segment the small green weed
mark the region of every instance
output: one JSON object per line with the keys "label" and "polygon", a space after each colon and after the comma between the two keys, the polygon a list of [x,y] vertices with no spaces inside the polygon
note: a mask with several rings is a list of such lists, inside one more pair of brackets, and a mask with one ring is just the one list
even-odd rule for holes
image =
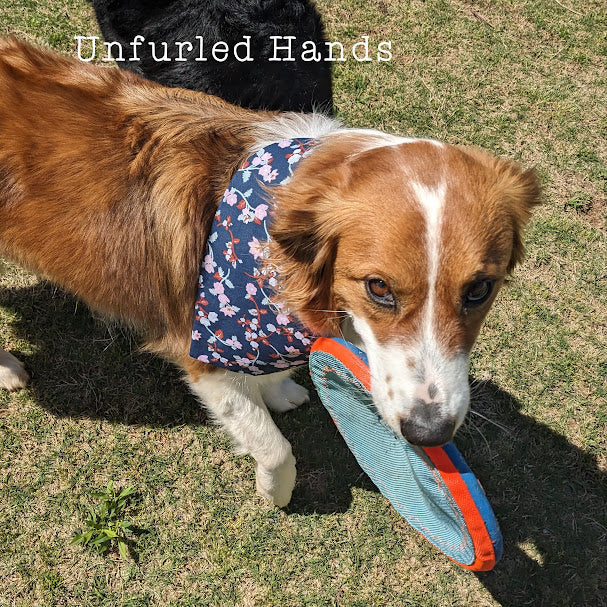
{"label": "small green weed", "polygon": [[71,546],[80,544],[98,552],[104,554],[117,542],[119,554],[125,559],[129,559],[127,544],[128,540],[125,535],[133,532],[132,525],[123,519],[123,514],[128,500],[136,490],[130,486],[119,493],[114,488],[113,483],[110,479],[105,491],[93,493],[92,497],[100,501],[96,509],[89,509],[89,515],[85,523],[85,531],[77,530],[71,542]]}
{"label": "small green weed", "polygon": [[592,205],[592,196],[589,195],[582,192],[578,192],[571,198],[565,202],[565,208],[571,209],[583,213],[587,213],[591,209]]}

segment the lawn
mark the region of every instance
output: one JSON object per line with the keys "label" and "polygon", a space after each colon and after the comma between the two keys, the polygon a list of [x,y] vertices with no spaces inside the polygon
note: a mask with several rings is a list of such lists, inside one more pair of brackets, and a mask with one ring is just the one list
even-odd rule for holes
{"label": "lawn", "polygon": [[[83,304],[15,266],[0,261],[0,345],[24,360],[33,380],[26,390],[0,395],[0,605],[375,606],[607,606],[607,9],[604,0],[317,0],[330,38],[350,47],[367,34],[372,45],[391,40],[392,61],[360,63],[351,59],[334,65],[336,108],[346,124],[482,147],[537,168],[546,194],[526,234],[528,257],[504,289],[483,328],[472,358],[473,409],[455,441],[485,488],[502,528],[505,556],[492,572],[476,575],[458,567],[433,548],[398,516],[358,467],[318,400],[277,419],[298,458],[298,481],[291,506],[283,510],[270,507],[254,494],[254,462],[232,453],[228,438],[211,425],[173,368],[139,351],[136,336],[93,317]],[[0,30],[76,56],[75,35],[97,34],[92,11],[84,0],[4,0],[0,6]],[[117,488],[135,488],[124,514],[134,525],[128,561],[115,551],[103,556],[69,544],[75,531],[83,528],[95,491],[103,491],[111,479]]]}

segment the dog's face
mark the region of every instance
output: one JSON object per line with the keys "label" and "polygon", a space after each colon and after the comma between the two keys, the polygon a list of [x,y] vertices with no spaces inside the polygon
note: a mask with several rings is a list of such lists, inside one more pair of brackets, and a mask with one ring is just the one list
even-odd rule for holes
{"label": "dog's face", "polygon": [[[294,195],[279,200],[273,236],[276,242],[273,256],[285,274],[282,294],[293,312],[312,328],[335,336],[351,327],[361,345],[368,355],[374,404],[386,422],[413,444],[432,446],[448,442],[464,419],[469,404],[468,356],[482,322],[506,276],[523,255],[520,233],[539,194],[534,174],[484,154],[425,141],[418,141],[368,149],[346,155],[330,172],[332,177],[310,198],[302,201],[300,188],[307,187],[299,178]],[[319,161],[322,151],[309,160]],[[306,169],[320,172],[309,163]],[[348,315],[345,325],[339,314]],[[307,224],[306,235],[300,231]]]}

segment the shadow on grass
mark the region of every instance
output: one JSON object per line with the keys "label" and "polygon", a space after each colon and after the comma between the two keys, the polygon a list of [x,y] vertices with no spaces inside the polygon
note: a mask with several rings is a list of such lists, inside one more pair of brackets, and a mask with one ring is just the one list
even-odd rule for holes
{"label": "shadow on grass", "polygon": [[[181,379],[180,371],[172,365],[139,350],[137,339],[127,331],[95,320],[84,304],[45,283],[39,283],[31,287],[0,289],[0,305],[16,314],[11,324],[12,335],[33,345],[31,354],[15,353],[25,364],[32,378],[27,388],[36,402],[58,417],[101,419],[114,423],[153,427],[197,426],[211,424],[204,410]],[[325,513],[344,512],[349,508],[352,498],[351,489],[353,485],[375,490],[374,486],[362,471],[342,440],[329,416],[318,400],[313,399],[311,404],[284,415],[276,415],[275,420],[285,435],[292,443],[298,462],[298,485],[289,511]],[[313,391],[307,372],[303,370],[295,379]]]}
{"label": "shadow on grass", "polygon": [[476,388],[471,408],[508,427],[509,433],[486,424],[480,429],[485,436],[489,448],[472,427],[469,432],[460,432],[457,443],[472,469],[482,482],[500,524],[504,540],[504,555],[493,571],[478,576],[497,601],[503,606],[594,606],[607,605],[607,475],[599,467],[596,457],[572,445],[567,439],[522,413],[520,403],[490,382],[482,382]]}
{"label": "shadow on grass", "polygon": [[16,312],[16,318],[11,324],[13,335],[32,344],[31,353],[26,356],[18,352],[17,357],[24,362],[31,378],[28,388],[34,399],[52,413],[60,417],[103,419],[110,422],[161,427],[208,423],[204,410],[189,392],[176,367],[140,350],[138,341],[129,331],[94,319],[86,305],[45,283],[40,283],[28,288],[0,289],[0,305]]}
{"label": "shadow on grass", "polygon": [[[458,434],[456,444],[486,489],[504,535],[505,555],[493,571],[477,576],[502,606],[607,605],[607,481],[594,456],[576,447],[544,425],[521,413],[521,404],[491,383],[480,383],[475,389],[472,408],[509,428],[509,434],[472,416],[472,422]],[[0,305],[18,313],[12,327],[14,336],[26,339],[34,346],[30,356],[21,356],[32,375],[30,389],[36,401],[58,416],[98,418],[120,423],[165,427],[208,424],[206,415],[180,379],[178,371],[154,357],[140,353],[130,335],[95,322],[86,307],[42,284],[27,288],[0,290]],[[292,444],[298,461],[298,482],[288,512],[309,513],[341,513],[350,507],[353,487],[376,490],[347,448],[322,405],[314,398],[311,404],[276,420]],[[312,387],[304,371],[296,379]]]}

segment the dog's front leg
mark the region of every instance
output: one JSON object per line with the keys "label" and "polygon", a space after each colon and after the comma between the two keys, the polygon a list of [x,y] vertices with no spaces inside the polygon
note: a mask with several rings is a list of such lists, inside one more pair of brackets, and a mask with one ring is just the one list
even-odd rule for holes
{"label": "dog's front leg", "polygon": [[296,477],[295,459],[290,445],[273,421],[263,400],[260,385],[264,382],[256,377],[220,370],[198,376],[195,380],[191,377],[188,382],[193,391],[204,403],[219,424],[231,434],[241,452],[250,454],[256,461],[256,483],[258,492],[264,497],[280,507],[287,505],[290,500]]}
{"label": "dog's front leg", "polygon": [[0,349],[0,387],[9,390],[15,390],[24,387],[27,383],[29,377],[22,362],[21,362],[8,352]]}

